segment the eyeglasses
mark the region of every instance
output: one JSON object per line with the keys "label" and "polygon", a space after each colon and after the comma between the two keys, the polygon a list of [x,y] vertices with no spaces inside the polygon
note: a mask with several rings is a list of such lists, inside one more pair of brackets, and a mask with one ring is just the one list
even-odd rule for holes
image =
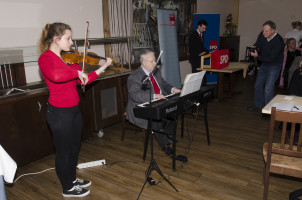
{"label": "eyeglasses", "polygon": [[144,60],[150,62],[155,62],[155,60]]}

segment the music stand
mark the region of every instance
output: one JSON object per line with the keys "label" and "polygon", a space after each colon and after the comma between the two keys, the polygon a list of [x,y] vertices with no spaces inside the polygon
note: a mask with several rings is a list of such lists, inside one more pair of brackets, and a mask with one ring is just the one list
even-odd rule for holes
{"label": "music stand", "polygon": [[[148,121],[147,135],[145,143],[145,147],[144,151],[146,151],[147,146],[149,138],[150,136],[150,146],[151,150],[150,152],[151,156],[149,165],[146,171],[145,180],[137,199],[138,200],[150,175],[153,170],[154,170],[168,183],[178,192],[178,191],[166,177],[164,176],[156,162],[154,158],[153,147],[153,133],[156,132],[163,132],[161,131],[153,130],[152,127],[152,119],[151,117]],[[149,76],[148,83],[150,92],[149,93],[149,104],[148,106],[152,107],[151,101],[152,102],[151,81],[150,76],[152,72],[150,72],[148,78]],[[155,68],[162,53],[162,50],[155,65]]]}

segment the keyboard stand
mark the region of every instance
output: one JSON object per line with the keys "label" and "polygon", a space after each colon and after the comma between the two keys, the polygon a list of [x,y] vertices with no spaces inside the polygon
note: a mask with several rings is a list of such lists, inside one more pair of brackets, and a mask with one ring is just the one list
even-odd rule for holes
{"label": "keyboard stand", "polygon": [[[172,149],[173,153],[172,162],[172,170],[175,171],[176,169],[176,159],[177,161],[176,152],[176,132],[173,134],[167,132],[162,130],[152,130],[152,132],[156,132],[160,134],[167,135],[167,136],[172,135]],[[148,147],[149,139],[149,135],[148,135],[149,133],[147,132],[147,136],[145,141],[144,148],[143,160],[145,161],[146,156]],[[177,120],[177,116],[176,115],[175,120]],[[184,157],[183,155],[182,157]]]}
{"label": "keyboard stand", "polygon": [[[207,110],[207,101],[206,101],[201,104],[204,104],[204,118],[206,131],[207,139],[208,147],[210,144],[209,128],[208,125]],[[181,138],[183,138],[184,134],[184,117],[185,113],[182,113],[181,116]],[[202,119],[201,117],[197,116],[198,118]]]}

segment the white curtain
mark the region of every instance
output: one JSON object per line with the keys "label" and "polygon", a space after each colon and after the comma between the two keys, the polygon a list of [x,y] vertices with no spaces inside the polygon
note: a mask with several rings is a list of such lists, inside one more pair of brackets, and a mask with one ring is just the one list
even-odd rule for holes
{"label": "white curtain", "polygon": [[[133,11],[132,0],[108,0],[109,10],[109,21],[110,33],[110,37],[130,37],[132,34],[133,15]],[[124,58],[123,62],[125,63],[129,63],[131,58],[130,51],[131,51],[131,47],[126,43],[121,43],[123,44],[112,44],[111,47],[111,57],[117,62],[121,62],[122,60],[120,59]]]}

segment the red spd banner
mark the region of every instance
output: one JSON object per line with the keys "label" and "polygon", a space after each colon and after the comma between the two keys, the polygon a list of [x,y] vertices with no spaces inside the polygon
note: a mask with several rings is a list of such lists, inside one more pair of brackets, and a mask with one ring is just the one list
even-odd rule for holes
{"label": "red spd banner", "polygon": [[176,26],[175,17],[175,15],[174,14],[170,14],[170,26]]}
{"label": "red spd banner", "polygon": [[220,69],[228,67],[229,61],[229,49],[226,49],[222,50],[217,50],[212,53],[211,54],[211,68],[218,69]]}
{"label": "red spd banner", "polygon": [[209,43],[209,49],[212,50],[217,50],[218,46],[218,41],[216,40],[210,40]]}

